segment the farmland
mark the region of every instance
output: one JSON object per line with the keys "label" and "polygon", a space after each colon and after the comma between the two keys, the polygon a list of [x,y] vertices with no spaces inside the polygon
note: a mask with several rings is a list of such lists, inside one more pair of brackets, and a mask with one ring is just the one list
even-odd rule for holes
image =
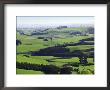
{"label": "farmland", "polygon": [[17,30],[16,33],[16,74],[94,74],[94,35],[93,31],[91,34],[91,29],[87,28],[80,27],[74,28],[68,28],[62,27],[64,28],[49,28],[41,31],[33,30]]}

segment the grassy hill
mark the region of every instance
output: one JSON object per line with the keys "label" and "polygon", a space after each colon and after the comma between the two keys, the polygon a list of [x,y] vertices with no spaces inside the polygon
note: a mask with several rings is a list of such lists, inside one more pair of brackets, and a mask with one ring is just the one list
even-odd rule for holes
{"label": "grassy hill", "polygon": [[[22,64],[23,63],[27,63],[27,66],[31,64],[34,64],[41,65],[40,68],[45,66],[46,65],[54,65],[52,66],[51,67],[52,68],[55,66],[59,68],[60,69],[59,73],[62,72],[63,68],[65,68],[68,70],[69,67],[73,68],[71,69],[71,73],[74,74],[94,74],[94,57],[88,57],[87,59],[88,63],[86,64],[81,64],[78,56],[64,57],[61,56],[59,55],[62,54],[68,55],[64,52],[58,50],[62,50],[64,49],[59,49],[61,48],[68,49],[68,53],[74,55],[74,51],[81,51],[84,55],[88,55],[92,52],[93,55],[94,53],[93,49],[94,49],[94,44],[82,45],[78,42],[81,42],[81,40],[87,43],[92,42],[92,43],[95,41],[91,39],[91,40],[88,41],[85,39],[94,38],[94,34],[89,34],[86,29],[82,28],[64,28],[60,29],[48,29],[43,31],[38,34],[40,32],[36,32],[35,31],[33,35],[32,33],[34,32],[31,31],[27,33],[25,30],[25,34],[21,33],[17,31],[16,36],[18,38],[16,39],[21,41],[21,44],[17,45],[16,49],[17,55],[17,59],[16,61]],[[45,71],[38,71],[31,69],[32,70],[28,70],[17,68],[17,74],[45,74]],[[53,48],[56,47],[56,51],[60,52],[61,53],[57,53],[59,56],[53,56],[52,53],[55,53],[50,51],[49,47]],[[31,52],[41,52],[41,50],[45,50],[41,53],[45,53],[47,54],[44,56],[40,56],[37,54],[34,56],[32,56]],[[73,33],[75,32],[81,32],[81,34]],[[79,43],[78,45],[76,44],[75,46],[75,43]],[[57,47],[61,47],[58,49],[57,48]],[[48,67],[50,68],[50,66],[46,66]],[[48,56],[45,56],[47,55],[48,53]],[[54,68],[53,70],[55,70]]]}

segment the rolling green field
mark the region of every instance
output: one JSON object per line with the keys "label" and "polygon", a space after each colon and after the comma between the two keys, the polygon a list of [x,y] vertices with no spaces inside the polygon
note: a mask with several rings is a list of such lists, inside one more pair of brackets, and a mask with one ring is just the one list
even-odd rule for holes
{"label": "rolling green field", "polygon": [[[67,70],[71,68],[70,74],[94,74],[94,58],[92,54],[94,54],[94,51],[91,49],[94,49],[94,44],[91,44],[91,42],[95,42],[93,40],[87,41],[85,40],[83,44],[82,44],[80,40],[82,40],[95,37],[94,36],[94,34],[91,34],[87,33],[87,30],[80,28],[63,28],[61,29],[48,29],[43,32],[40,32],[40,36],[37,31],[36,34],[33,35],[31,30],[22,34],[21,33],[20,34],[21,30],[17,31],[16,36],[18,38],[15,38],[21,42],[20,44],[18,43],[16,47],[16,62],[19,63],[17,67],[16,68],[16,74],[49,74],[42,70],[46,70],[41,68],[44,68],[47,64],[47,68],[48,66],[50,71],[51,73],[50,67],[53,69],[52,71],[56,70],[52,68],[58,68],[58,74],[62,72],[63,68],[66,68]],[[80,55],[83,55],[87,57],[87,62],[86,64],[82,64],[80,61]],[[76,32],[78,31],[82,33],[80,35],[72,34],[70,33]],[[38,66],[40,69],[35,69],[37,65],[39,65]],[[24,62],[27,66],[23,66]],[[28,67],[32,67],[31,69]],[[59,48],[59,50],[56,49]],[[65,56],[62,56],[63,55]]]}

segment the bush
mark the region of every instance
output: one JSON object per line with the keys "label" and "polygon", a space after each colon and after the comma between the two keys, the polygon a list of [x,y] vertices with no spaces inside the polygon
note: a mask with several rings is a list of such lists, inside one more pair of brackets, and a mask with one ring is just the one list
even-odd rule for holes
{"label": "bush", "polygon": [[61,67],[60,74],[72,74],[73,68],[71,67],[63,67],[62,69]]}
{"label": "bush", "polygon": [[38,39],[44,39],[44,37],[38,37]]}
{"label": "bush", "polygon": [[79,67],[77,70],[75,67],[74,71],[79,72]]}
{"label": "bush", "polygon": [[61,69],[56,66],[52,65],[45,65],[42,67],[42,71],[46,74],[58,74],[60,70]]}
{"label": "bush", "polygon": [[16,62],[16,68],[29,70],[33,70],[40,71],[41,69],[41,65],[34,64],[26,63],[27,62],[22,63]]}
{"label": "bush", "polygon": [[23,43],[21,41],[17,39],[16,41],[16,45],[19,45]]}
{"label": "bush", "polygon": [[79,67],[79,63],[77,62],[73,62],[75,63],[70,63],[71,66]]}
{"label": "bush", "polygon": [[42,71],[46,74],[58,74],[60,70],[60,68],[56,66],[52,65],[44,65],[40,64],[42,65],[37,64],[33,64],[27,63],[26,62],[22,63],[17,62],[16,64],[16,68],[29,70]]}

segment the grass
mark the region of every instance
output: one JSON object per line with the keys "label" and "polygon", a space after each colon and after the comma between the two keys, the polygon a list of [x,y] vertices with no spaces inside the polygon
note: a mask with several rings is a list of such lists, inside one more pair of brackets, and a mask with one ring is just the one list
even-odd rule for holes
{"label": "grass", "polygon": [[[58,57],[50,56],[31,56],[27,57],[23,55],[17,55],[17,62],[25,62],[33,64],[38,64],[49,65],[50,64],[55,65],[61,67],[63,65],[68,63],[79,62],[79,58],[78,57],[68,58],[66,59],[62,58],[62,59]],[[93,63],[93,59],[92,58],[88,58],[88,62],[91,63]],[[48,62],[48,60],[49,60],[49,61]]]}
{"label": "grass", "polygon": [[[60,67],[61,67],[65,64],[70,63],[79,62],[79,59],[77,57],[64,59],[59,59],[58,57],[48,56],[34,56],[26,57],[22,55],[17,55],[17,61],[20,62],[25,62],[33,64],[37,64],[50,65],[50,64],[53,65]],[[82,72],[85,73],[82,71],[88,71],[88,73],[92,73],[90,72],[94,71],[94,65],[86,66],[79,65],[79,67],[72,66],[74,70],[76,68],[77,69],[79,69],[79,73],[82,73]],[[25,73],[25,70],[23,73],[23,70],[17,70],[17,74],[24,74],[22,73],[26,74],[27,72],[27,74],[32,72],[32,74],[37,73],[41,74],[43,73],[36,71],[38,72],[34,72],[33,70],[33,72],[29,70],[29,73],[27,69]],[[88,63],[93,63],[93,58],[88,58],[87,61],[88,59]],[[77,74],[79,74],[74,71],[71,73]],[[49,60],[50,60],[50,62],[46,61]]]}
{"label": "grass", "polygon": [[26,75],[31,74],[43,74],[43,72],[39,71],[29,70],[19,69],[17,67],[16,71],[16,74],[28,74]]}
{"label": "grass", "polygon": [[79,40],[84,39],[90,37],[88,36],[79,36],[64,38],[59,38],[55,39],[53,38],[52,42],[51,40],[45,41],[42,40],[44,39],[38,39],[33,37],[35,36],[31,37],[33,36],[19,35],[17,37],[20,41],[21,39],[22,44],[18,46],[17,47],[17,52],[26,52],[33,51],[37,51],[41,49],[46,48],[50,46],[55,46],[53,45],[68,43],[73,42],[77,43],[75,42],[79,42]]}
{"label": "grass", "polygon": [[65,59],[61,58],[63,59],[56,59],[52,61],[63,62],[67,62],[65,63],[72,62],[78,62],[78,58],[76,57],[72,57],[74,58],[69,58]]}
{"label": "grass", "polygon": [[71,52],[75,50],[84,50],[92,48],[94,48],[94,45],[79,45],[77,46],[67,46],[66,49],[67,47],[70,51]]}
{"label": "grass", "polygon": [[28,57],[21,55],[17,55],[17,61],[20,62],[25,62],[33,64],[42,64],[46,65],[49,64],[47,60],[46,62],[46,59],[55,58],[53,57],[49,56],[51,57],[47,56],[32,56]]}
{"label": "grass", "polygon": [[24,52],[37,51],[43,48],[45,48],[47,47],[41,44],[40,46],[40,44],[36,45],[22,45],[24,44],[17,46],[17,52]]}
{"label": "grass", "polygon": [[[79,32],[84,31],[80,28],[64,28],[62,29],[54,29],[54,31],[51,29],[50,29],[47,31],[45,31],[49,33],[48,34],[42,35],[32,35],[34,36],[20,35],[17,31],[17,39],[19,39],[22,43],[22,44],[17,46],[17,52],[22,52],[39,51],[41,49],[53,46],[60,44],[62,45],[66,43],[76,43],[83,39],[89,38],[94,36],[92,35],[94,34],[92,34],[88,36],[78,36],[70,35],[69,32],[76,31],[81,31]],[[65,64],[77,62],[79,62],[79,58],[77,57],[66,58],[62,58],[51,56],[31,56],[27,57],[22,54],[17,54],[16,56],[17,62],[25,62],[33,64],[38,64],[49,65],[51,64],[56,66],[61,67]],[[79,74],[88,73],[90,73],[94,71],[94,65],[86,66],[79,65],[79,67],[72,66],[74,70],[75,68],[78,69],[79,69]],[[84,50],[92,48],[94,48],[94,45],[79,45],[77,46],[66,46],[70,51],[71,52],[75,50]],[[16,69],[16,74],[42,74],[44,73],[40,71],[26,70],[20,69]],[[42,39],[38,39],[38,37],[50,37],[51,35],[52,39],[53,40],[47,39],[49,40],[45,41]],[[93,58],[88,58],[88,63],[93,63]],[[73,71],[72,74],[78,74],[77,72]],[[93,42],[92,40],[91,42]]]}

